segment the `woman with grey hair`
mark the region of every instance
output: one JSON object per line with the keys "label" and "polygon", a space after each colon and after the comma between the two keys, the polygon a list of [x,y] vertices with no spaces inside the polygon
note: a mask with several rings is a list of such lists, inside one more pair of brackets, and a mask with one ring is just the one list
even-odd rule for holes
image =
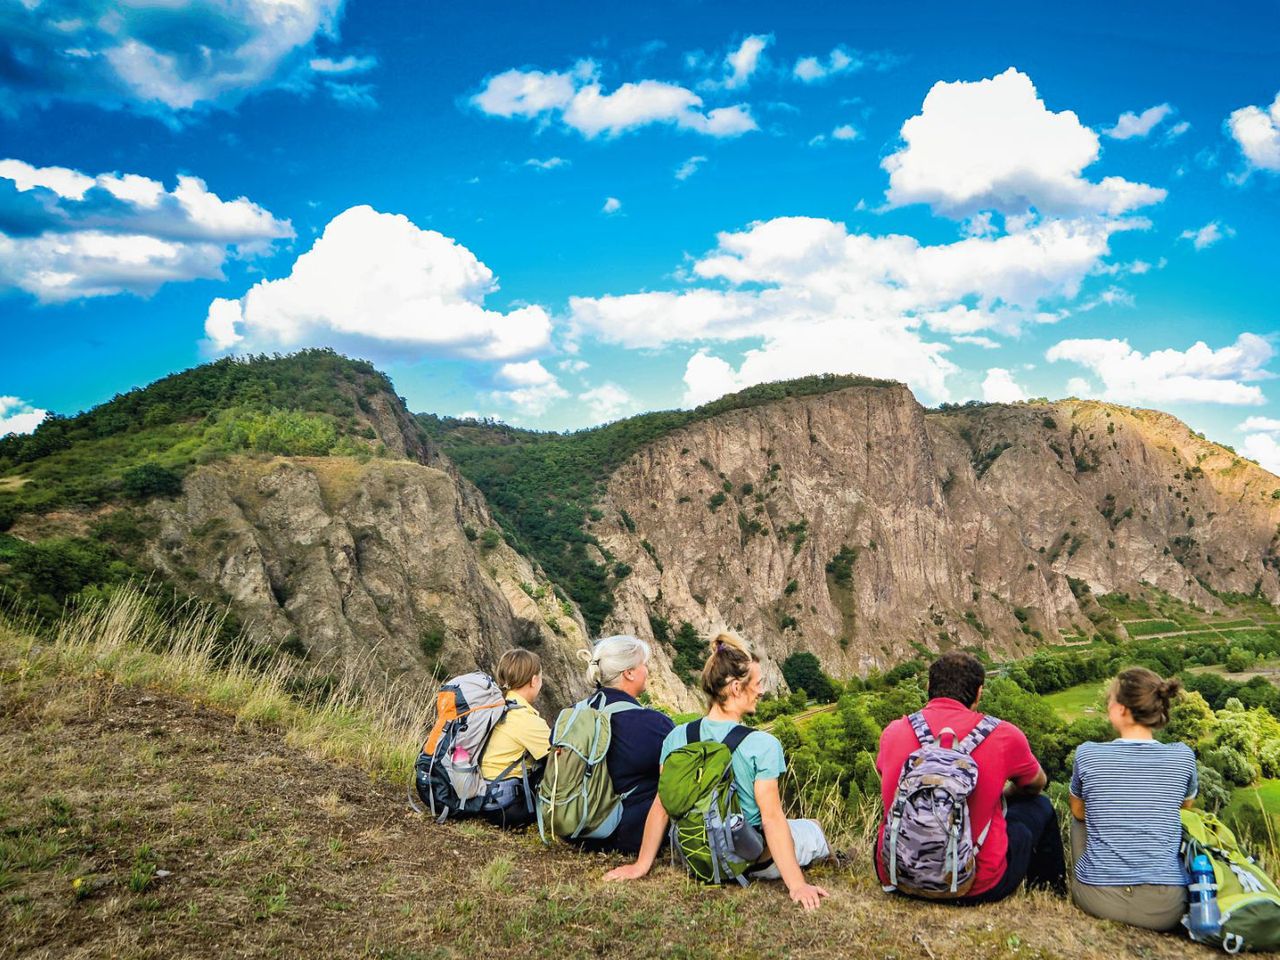
{"label": "woman with grey hair", "polygon": [[631,707],[611,714],[611,743],[606,758],[606,765],[614,788],[623,798],[623,813],[617,829],[607,838],[579,841],[584,849],[634,854],[638,852],[648,811],[656,795],[661,744],[675,724],[665,714],[641,705],[638,699],[647,686],[650,646],[644,641],[631,635],[615,635],[598,640],[591,650],[578,654],[588,663],[588,677],[604,695],[605,704],[628,703]]}

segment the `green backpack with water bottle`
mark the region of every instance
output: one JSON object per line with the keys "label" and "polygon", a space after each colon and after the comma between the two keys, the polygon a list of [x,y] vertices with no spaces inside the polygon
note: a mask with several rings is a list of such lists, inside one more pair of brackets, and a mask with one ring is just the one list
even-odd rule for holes
{"label": "green backpack with water bottle", "polygon": [[1200,810],[1182,810],[1181,815],[1183,831],[1182,853],[1188,874],[1193,876],[1192,897],[1193,911],[1199,889],[1193,866],[1198,855],[1206,855],[1212,868],[1220,926],[1203,929],[1190,912],[1183,920],[1193,940],[1220,946],[1228,953],[1280,950],[1280,889],[1240,847],[1232,831],[1213,815]]}

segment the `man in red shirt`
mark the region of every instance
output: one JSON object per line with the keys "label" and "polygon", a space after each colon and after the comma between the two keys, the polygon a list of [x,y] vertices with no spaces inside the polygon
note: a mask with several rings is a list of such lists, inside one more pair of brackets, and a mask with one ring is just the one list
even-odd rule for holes
{"label": "man in red shirt", "polygon": [[[971,753],[979,769],[977,784],[968,801],[970,822],[975,840],[989,823],[990,829],[978,853],[974,883],[966,895],[954,901],[963,904],[994,902],[1011,895],[1025,879],[1027,885],[1064,889],[1065,863],[1057,816],[1048,798],[1042,793],[1048,779],[1032,753],[1025,734],[1012,723],[1002,722]],[[984,715],[976,709],[985,679],[985,668],[975,656],[954,650],[943,655],[929,667],[928,702],[921,712],[935,738],[944,727],[952,728],[957,742],[975,728]],[[906,716],[890,723],[882,732],[876,765],[882,781],[883,809],[891,810],[904,763],[921,745]],[[885,825],[882,820],[877,846],[876,865],[882,885],[889,885],[882,852]],[[1002,797],[1007,803],[1007,813],[1002,808]]]}

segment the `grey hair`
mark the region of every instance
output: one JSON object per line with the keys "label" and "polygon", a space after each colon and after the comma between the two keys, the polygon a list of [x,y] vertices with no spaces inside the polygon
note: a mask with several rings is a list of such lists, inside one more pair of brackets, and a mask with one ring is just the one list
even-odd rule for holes
{"label": "grey hair", "polygon": [[597,640],[591,651],[579,651],[579,657],[588,663],[588,680],[599,686],[609,686],[627,670],[647,662],[652,654],[648,642],[631,635],[614,635]]}

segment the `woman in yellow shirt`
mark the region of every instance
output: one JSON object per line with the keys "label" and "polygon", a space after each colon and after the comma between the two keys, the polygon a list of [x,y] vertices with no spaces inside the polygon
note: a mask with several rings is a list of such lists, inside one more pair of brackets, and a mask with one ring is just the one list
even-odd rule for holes
{"label": "woman in yellow shirt", "polygon": [[507,713],[492,731],[482,759],[481,770],[483,777],[491,781],[490,798],[482,811],[489,820],[499,826],[511,827],[529,824],[534,818],[533,794],[542,773],[541,762],[549,750],[551,732],[549,726],[532,705],[542,689],[541,659],[533,652],[523,649],[512,649],[503,655],[497,664],[496,677],[509,703]]}

